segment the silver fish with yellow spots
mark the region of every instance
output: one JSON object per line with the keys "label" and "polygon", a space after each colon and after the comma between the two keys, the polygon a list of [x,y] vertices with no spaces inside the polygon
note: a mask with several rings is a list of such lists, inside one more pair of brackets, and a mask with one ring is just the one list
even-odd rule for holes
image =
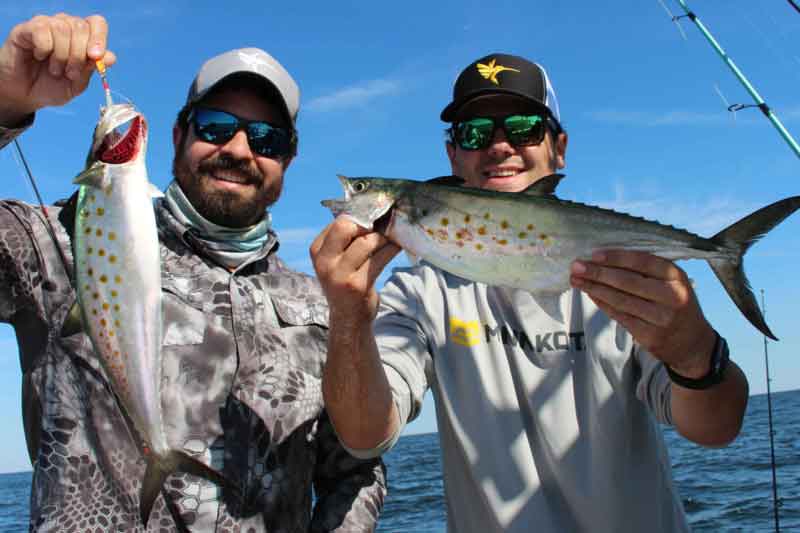
{"label": "silver fish with yellow spots", "polygon": [[339,176],[345,191],[345,200],[325,200],[321,203],[336,215],[344,214],[360,226],[378,231],[410,253],[448,272],[470,280],[534,292],[560,293],[569,288],[569,266],[574,259],[590,257],[595,249],[617,249],[645,251],[669,259],[703,259],[707,261],[738,308],[755,327],[771,338],[775,338],[766,323],[744,273],[742,259],[747,249],[771,229],[800,207],[800,196],[786,198],[756,211],[710,238],[705,238],[681,229],[606,209],[559,199],[553,194],[561,176],[553,175],[540,180],[522,194],[501,192],[464,187],[459,177],[442,177],[426,182],[396,179]]}
{"label": "silver fish with yellow spots", "polygon": [[117,104],[102,108],[85,169],[74,181],[79,186],[73,242],[77,296],[82,326],[89,336],[108,377],[119,404],[133,424],[147,459],[147,467],[140,494],[140,517],[145,525],[166,476],[178,469],[221,483],[226,482],[219,474],[182,451],[171,449],[165,436],[161,402],[162,359],[161,354],[162,325],[160,252],[152,198],[163,194],[148,181],[145,163],[147,124],[142,114],[129,104]]}

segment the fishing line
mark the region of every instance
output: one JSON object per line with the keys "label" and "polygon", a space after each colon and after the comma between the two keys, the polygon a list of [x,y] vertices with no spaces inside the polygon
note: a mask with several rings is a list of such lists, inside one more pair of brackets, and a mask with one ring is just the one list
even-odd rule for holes
{"label": "fishing line", "polygon": [[690,9],[684,0],[677,0],[686,14],[673,17],[673,22],[683,18],[688,18],[694,23],[721,58],[726,64],[755,101],[755,105],[747,105],[737,104],[735,109],[743,109],[749,107],[757,107],[772,123],[779,133],[794,152],[797,157],[800,158],[800,146],[786,129],[772,110],[766,103],[757,91],[719,44],[700,20],[698,16]]}
{"label": "fishing line", "polygon": [[56,236],[55,230],[52,224],[48,210],[43,200],[32,173],[19,143],[17,139],[13,140],[19,157],[25,170],[26,175],[38,201],[45,220],[48,233],[55,245],[63,268],[69,279],[70,273],[64,252]]}
{"label": "fishing line", "polygon": [[[771,455],[772,486],[773,490],[773,508],[775,527],[776,532],[780,532],[779,519],[779,508],[781,503],[778,496],[774,443],[774,436],[772,410],[770,378],[768,354],[768,339],[764,335],[764,351],[766,374],[767,397],[768,407],[769,434]],[[761,290],[762,302],[762,315],[766,318],[766,310],[764,296],[764,289]]]}

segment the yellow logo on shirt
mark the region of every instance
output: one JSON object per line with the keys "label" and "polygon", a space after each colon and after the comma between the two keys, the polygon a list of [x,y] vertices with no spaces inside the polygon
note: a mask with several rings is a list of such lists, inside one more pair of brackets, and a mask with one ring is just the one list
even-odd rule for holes
{"label": "yellow logo on shirt", "polygon": [[493,59],[487,64],[478,63],[476,66],[481,76],[499,86],[499,82],[497,76],[500,72],[505,71],[519,72],[519,70],[513,68],[500,65],[496,65],[496,59]]}
{"label": "yellow logo on shirt", "polygon": [[478,321],[472,321],[466,322],[452,316],[450,319],[450,339],[455,343],[464,346],[474,346],[480,343],[480,325]]}

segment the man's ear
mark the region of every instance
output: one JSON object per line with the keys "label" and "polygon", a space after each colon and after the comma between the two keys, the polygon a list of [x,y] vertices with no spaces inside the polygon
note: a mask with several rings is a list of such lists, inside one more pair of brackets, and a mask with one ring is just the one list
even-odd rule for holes
{"label": "man's ear", "polygon": [[558,134],[555,144],[556,165],[557,169],[563,169],[566,165],[566,154],[568,143],[568,136],[566,132],[562,132]]}
{"label": "man's ear", "polygon": [[173,140],[173,145],[176,152],[181,144],[183,132],[176,122],[173,126],[172,134]]}
{"label": "man's ear", "polygon": [[450,142],[445,142],[446,150],[448,158],[450,162],[452,174],[457,174],[455,167],[455,159],[456,149],[454,144]]}

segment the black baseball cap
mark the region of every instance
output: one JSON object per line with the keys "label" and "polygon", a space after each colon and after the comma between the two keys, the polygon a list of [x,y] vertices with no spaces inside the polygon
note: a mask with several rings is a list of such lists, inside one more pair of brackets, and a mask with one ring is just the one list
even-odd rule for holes
{"label": "black baseball cap", "polygon": [[440,116],[443,122],[453,122],[459,109],[473,99],[491,94],[507,94],[521,97],[542,107],[560,125],[559,108],[554,89],[544,68],[540,65],[515,55],[500,53],[493,53],[474,61],[461,72],[454,85],[452,102],[445,107]]}

